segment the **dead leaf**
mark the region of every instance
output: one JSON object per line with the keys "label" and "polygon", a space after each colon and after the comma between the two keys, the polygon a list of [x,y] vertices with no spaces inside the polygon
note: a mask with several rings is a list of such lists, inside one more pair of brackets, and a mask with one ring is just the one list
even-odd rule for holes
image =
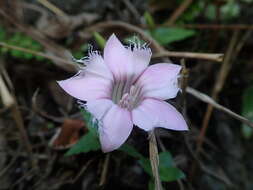
{"label": "dead leaf", "polygon": [[58,129],[57,130],[55,134],[50,141],[49,144],[52,148],[60,150],[69,148],[75,144],[79,139],[81,137],[81,133],[85,134],[88,130],[86,126],[85,125],[84,121],[80,120],[66,119],[61,127]]}

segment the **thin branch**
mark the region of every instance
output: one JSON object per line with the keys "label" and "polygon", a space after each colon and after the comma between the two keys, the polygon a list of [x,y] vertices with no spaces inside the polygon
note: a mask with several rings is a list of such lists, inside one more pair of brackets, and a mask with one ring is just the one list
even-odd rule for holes
{"label": "thin branch", "polygon": [[88,33],[100,30],[101,29],[117,27],[123,28],[129,31],[137,33],[146,41],[150,43],[153,47],[157,53],[152,56],[155,58],[160,57],[164,57],[168,56],[173,57],[190,58],[199,59],[203,59],[221,62],[223,59],[223,54],[214,54],[202,53],[182,52],[178,52],[168,51],[164,48],[155,40],[150,36],[141,28],[137,26],[131,25],[131,24],[120,21],[108,21],[104,22],[101,22],[94,25],[86,29],[85,29],[84,33]]}
{"label": "thin branch", "polygon": [[28,154],[30,157],[31,164],[33,168],[36,168],[37,164],[37,163],[33,156],[33,152],[31,143],[30,143],[28,135],[25,128],[23,118],[18,106],[17,99],[16,101],[15,95],[10,93],[6,85],[5,84],[1,74],[0,72],[0,83],[1,97],[6,107],[8,106],[11,112],[12,117],[14,121],[15,122],[20,134],[20,139],[21,143],[23,143],[26,149]]}
{"label": "thin branch", "polygon": [[33,111],[39,115],[40,115],[55,122],[62,123],[64,122],[65,118],[66,117],[58,117],[52,116],[47,113],[39,108],[37,105],[37,96],[39,92],[39,88],[38,90],[37,88],[32,97],[32,107]]}
{"label": "thin branch", "polygon": [[59,61],[66,64],[73,65],[73,62],[67,60],[53,55],[48,55],[44,53],[40,52],[25,48],[21,47],[8,44],[4,42],[0,42],[0,46],[10,49],[21,51],[27,53],[29,53],[33,55],[40,56],[53,61]]}
{"label": "thin branch", "polygon": [[87,162],[86,163],[81,169],[79,173],[72,179],[68,180],[62,184],[69,184],[67,183],[74,184],[75,184],[78,179],[80,179],[80,178],[85,172],[91,164],[95,159],[91,159]]}
{"label": "thin branch", "polygon": [[136,8],[130,1],[131,0],[123,0],[123,2],[129,10],[131,13],[135,18],[135,20],[141,22],[141,18],[140,20],[141,16],[139,12],[138,12]]}
{"label": "thin branch", "polygon": [[42,5],[50,10],[58,16],[68,18],[68,16],[60,9],[50,2],[46,0],[37,0],[38,2],[42,4]]}
{"label": "thin branch", "polygon": [[189,152],[195,161],[195,163],[197,163],[201,170],[210,176],[222,182],[228,186],[232,187],[235,184],[231,184],[233,183],[227,178],[220,175],[215,171],[210,170],[209,168],[204,165],[204,164],[199,158],[197,154],[195,154],[190,145],[190,143],[187,136],[185,134],[184,137],[185,144]]}
{"label": "thin branch", "polygon": [[[1,15],[8,21],[12,24],[16,26],[19,30],[32,38],[37,41],[42,45],[43,45],[46,50],[55,55],[57,55],[57,57],[62,57],[65,59],[70,60],[71,58],[71,56],[68,50],[67,49],[60,46],[51,40],[46,37],[46,36],[36,29],[27,25],[16,22],[16,20],[12,19],[9,14],[0,9],[0,15]],[[75,65],[73,64],[66,64],[65,62],[59,61],[52,62],[61,68],[67,71],[74,72],[76,72],[77,69]]]}
{"label": "thin branch", "polygon": [[[94,25],[85,29],[84,33],[88,33],[96,31],[103,29],[116,27],[123,28],[128,31],[134,32],[140,34],[143,39],[151,44],[155,50],[155,51],[160,52],[166,51],[161,45],[150,36],[141,28],[137,26],[127,23],[120,21],[107,21],[105,22],[101,22]],[[81,33],[80,33],[81,35],[83,34]]]}
{"label": "thin branch", "polygon": [[219,104],[210,97],[209,96],[194,89],[190,87],[187,87],[186,90],[186,92],[192,95],[198,99],[206,103],[210,104],[215,108],[218,110],[222,111],[231,116],[235,119],[240,121],[245,124],[253,128],[253,122],[252,122],[244,117],[238,114],[223,106]]}
{"label": "thin branch", "polygon": [[155,135],[155,131],[153,129],[149,134],[149,148],[150,160],[152,171],[155,181],[155,189],[158,190],[162,190],[162,186],[159,174],[159,158],[158,154],[157,143]]}
{"label": "thin branch", "polygon": [[208,61],[222,62],[223,60],[224,54],[207,53],[201,53],[185,52],[181,52],[167,51],[163,51],[165,52],[156,53],[151,57],[156,58],[158,58],[167,56],[172,57],[189,58],[195,59],[210,60]]}
{"label": "thin branch", "polygon": [[182,95],[181,103],[182,111],[183,115],[186,116],[186,89],[188,85],[189,70],[186,67],[184,58],[183,60],[182,58],[181,63],[182,68],[181,75],[182,77],[180,83],[181,83]]}
{"label": "thin branch", "polygon": [[169,19],[169,20],[164,23],[168,24],[172,24],[175,23],[175,22],[182,14],[191,4],[193,1],[194,0],[186,0],[182,3],[181,3],[179,7],[174,11],[172,15]]}
{"label": "thin branch", "polygon": [[[216,80],[212,93],[212,98],[216,101],[218,98],[219,94],[223,87],[227,78],[227,77],[232,65],[231,62],[233,55],[233,51],[235,47],[238,40],[238,31],[235,31],[230,41],[226,54],[224,61],[221,67],[217,77]],[[197,146],[197,152],[200,150],[203,143],[203,140],[205,136],[208,126],[212,114],[213,108],[214,107],[210,104],[209,104],[206,111],[202,124],[202,125],[199,136],[198,135]]]}
{"label": "thin branch", "polygon": [[15,102],[6,85],[0,72],[0,95],[3,105],[7,108],[12,107],[15,103]]}
{"label": "thin branch", "polygon": [[106,154],[105,160],[104,162],[102,171],[99,183],[99,186],[103,186],[105,184],[108,171],[110,158],[110,153]]}
{"label": "thin branch", "polygon": [[213,30],[244,30],[253,30],[253,25],[247,24],[229,24],[225,25],[221,24],[185,24],[179,25],[163,24],[166,26],[173,26],[187,28],[192,29],[196,29]]}

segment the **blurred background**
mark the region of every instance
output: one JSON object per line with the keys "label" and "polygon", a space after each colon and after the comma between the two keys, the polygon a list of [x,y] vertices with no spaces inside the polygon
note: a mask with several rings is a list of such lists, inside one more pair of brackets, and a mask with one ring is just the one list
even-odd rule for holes
{"label": "blurred background", "polygon": [[[181,80],[183,91],[174,99],[169,102],[182,112],[190,127],[189,132],[174,132],[160,129],[156,130],[160,163],[159,170],[164,189],[195,190],[242,190],[253,190],[253,162],[252,143],[253,101],[253,0],[101,0],[0,0],[0,189],[38,190],[51,189],[61,190],[66,189],[131,189],[136,190],[155,189],[148,157],[148,134],[136,127],[125,145],[118,150],[108,154],[102,153],[94,131],[94,124],[90,115],[79,108],[77,102],[61,90],[56,82],[74,75],[78,67],[73,58],[79,59],[86,56],[90,50],[103,51],[105,41],[114,32],[125,45],[135,40],[148,43],[153,53],[151,64],[161,62],[171,62],[184,65]],[[225,107],[217,107],[206,95]],[[240,116],[227,113],[231,110]]]}

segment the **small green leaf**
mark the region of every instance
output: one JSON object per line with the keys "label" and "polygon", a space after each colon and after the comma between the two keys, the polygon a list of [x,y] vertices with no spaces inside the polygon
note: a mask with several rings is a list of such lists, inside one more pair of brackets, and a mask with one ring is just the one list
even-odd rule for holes
{"label": "small green leaf", "polygon": [[22,58],[23,56],[23,52],[16,50],[11,50],[11,55],[14,57]]}
{"label": "small green leaf", "polygon": [[208,19],[213,20],[216,18],[216,9],[215,5],[211,4],[207,6],[205,13],[205,15]]}
{"label": "small green leaf", "polygon": [[[242,111],[242,115],[248,119],[253,122],[253,86],[251,86],[244,91],[243,96]],[[251,138],[253,133],[253,129],[245,124],[243,124],[242,127],[242,134],[245,139],[247,139]]]}
{"label": "small green leaf", "polygon": [[[171,154],[168,152],[163,152],[159,154],[159,172],[161,180],[162,181],[169,182],[177,180],[185,177],[185,174],[180,170],[174,166],[173,160]],[[144,158],[139,161],[145,172],[146,172],[151,176],[153,176],[152,171],[151,165],[150,164],[150,160],[146,158]]]}
{"label": "small green leaf", "polygon": [[41,56],[37,56],[36,54],[35,58],[39,61],[43,61],[45,58]]}
{"label": "small green leaf", "polygon": [[100,143],[99,141],[97,132],[98,124],[95,120],[94,122],[93,116],[88,112],[83,109],[80,110],[83,116],[85,122],[88,129],[89,130],[87,134],[82,137],[65,155],[68,156],[76,154],[89,152],[91,151],[95,151],[99,149],[100,149]]}
{"label": "small green leaf", "polygon": [[29,53],[25,53],[23,54],[24,58],[28,59],[32,59],[34,56],[34,55]]}
{"label": "small green leaf", "polygon": [[96,41],[101,49],[105,49],[104,48],[106,41],[103,37],[104,36],[102,36],[97,32],[93,32],[93,35]]}
{"label": "small green leaf", "polygon": [[81,112],[82,114],[87,127],[89,129],[89,133],[90,131],[94,136],[98,136],[98,132],[97,131],[98,127],[98,123],[93,117],[91,114],[91,113],[88,112],[83,109],[81,109]]}
{"label": "small green leaf", "polygon": [[148,31],[149,34],[162,45],[166,45],[171,43],[173,42],[180,41],[186,39],[195,35],[195,31],[193,30],[180,28],[172,27],[160,27],[153,30]]}
{"label": "small green leaf", "polygon": [[[221,19],[223,20],[227,20],[235,18],[239,16],[241,8],[238,2],[234,0],[227,0],[227,3],[221,6],[220,11],[221,15]],[[217,15],[216,16],[216,12],[218,8],[217,6],[213,4],[209,4],[205,13],[205,15],[208,19],[213,20],[215,20]]]}
{"label": "small green leaf", "polygon": [[174,162],[171,154],[169,154],[171,153],[167,151],[165,152],[161,152],[159,155],[159,165],[162,167],[170,167],[174,166]]}
{"label": "small green leaf", "polygon": [[150,175],[151,176],[153,176],[152,172],[151,163],[150,165],[150,160],[147,158],[142,158],[144,159],[140,159],[139,162],[142,167],[146,173]]}
{"label": "small green leaf", "polygon": [[180,170],[178,168],[174,167],[165,168],[159,167],[159,172],[161,180],[162,181],[169,182],[184,178],[185,178],[185,174]]}
{"label": "small green leaf", "polygon": [[134,147],[127,144],[125,144],[123,145],[118,149],[126,153],[131,156],[139,159],[143,159],[144,158]]}
{"label": "small green leaf", "polygon": [[48,122],[47,124],[47,128],[50,129],[55,128],[55,126],[52,122]]}
{"label": "small green leaf", "polygon": [[154,20],[152,16],[149,12],[146,11],[144,14],[145,21],[149,29],[151,29],[155,28],[155,24]]}
{"label": "small green leaf", "polygon": [[81,138],[81,139],[64,155],[69,156],[81,153],[86,153],[91,151],[95,151],[99,149],[100,148],[100,144],[96,136],[95,136],[91,133],[89,132]]}
{"label": "small green leaf", "polygon": [[226,20],[234,18],[239,16],[240,12],[240,7],[238,3],[233,0],[229,0],[226,4],[221,7],[221,13],[222,19]]}
{"label": "small green leaf", "polygon": [[1,47],[0,49],[2,53],[6,53],[10,50],[9,49],[5,47]]}
{"label": "small green leaf", "polygon": [[4,29],[0,26],[0,41],[4,41],[6,37],[6,33]]}
{"label": "small green leaf", "polygon": [[155,185],[153,180],[149,180],[148,189],[151,190],[155,190]]}

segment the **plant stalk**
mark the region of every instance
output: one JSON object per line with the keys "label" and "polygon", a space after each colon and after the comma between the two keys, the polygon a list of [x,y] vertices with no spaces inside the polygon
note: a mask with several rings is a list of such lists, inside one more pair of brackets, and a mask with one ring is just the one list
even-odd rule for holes
{"label": "plant stalk", "polygon": [[155,183],[155,190],[162,190],[162,186],[159,174],[159,159],[158,152],[157,143],[155,135],[155,133],[154,128],[149,134],[149,148],[150,160],[152,171],[154,177]]}

